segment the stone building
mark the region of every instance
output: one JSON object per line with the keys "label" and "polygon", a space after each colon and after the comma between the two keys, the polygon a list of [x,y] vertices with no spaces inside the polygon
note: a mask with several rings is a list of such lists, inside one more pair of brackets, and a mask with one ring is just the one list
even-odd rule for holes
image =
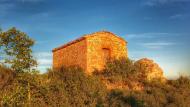
{"label": "stone building", "polygon": [[105,64],[108,59],[118,59],[123,57],[127,58],[127,49],[126,47],[127,43],[125,40],[118,36],[110,32],[104,31],[100,31],[102,32],[98,32],[90,34],[85,35],[77,39],[66,44],[56,48],[52,50],[53,54],[53,68],[59,68],[63,66],[73,66],[73,65],[81,67],[87,74],[91,74],[95,69],[100,70],[101,70],[104,68]]}

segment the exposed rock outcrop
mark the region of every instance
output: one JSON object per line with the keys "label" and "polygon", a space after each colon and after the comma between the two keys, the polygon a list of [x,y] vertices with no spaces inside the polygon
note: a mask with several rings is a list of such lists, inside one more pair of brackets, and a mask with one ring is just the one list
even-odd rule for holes
{"label": "exposed rock outcrop", "polygon": [[147,58],[142,58],[144,59],[141,59],[135,62],[135,68],[136,66],[139,71],[140,71],[141,75],[142,78],[149,81],[156,80],[160,80],[161,82],[165,82],[166,80],[166,79],[163,74],[163,70],[159,67],[159,65],[152,60]]}

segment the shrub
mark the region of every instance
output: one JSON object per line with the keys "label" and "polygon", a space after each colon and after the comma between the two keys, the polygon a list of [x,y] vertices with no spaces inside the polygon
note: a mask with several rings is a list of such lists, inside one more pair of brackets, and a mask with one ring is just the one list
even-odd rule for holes
{"label": "shrub", "polygon": [[103,98],[106,94],[106,89],[99,79],[92,76],[86,75],[80,68],[76,67],[64,68],[63,66],[63,68],[57,71],[52,71],[48,73],[48,77],[52,79],[51,81],[55,81],[58,82],[58,84],[56,83],[58,86],[60,81],[60,86],[59,86],[56,87],[60,87],[64,88],[64,92],[66,97],[68,98],[68,102],[71,106],[75,107],[76,106],[95,106],[99,101],[99,106],[102,101],[100,101],[105,99]]}
{"label": "shrub", "polygon": [[15,77],[15,73],[10,69],[4,66],[0,65],[0,89],[9,84],[10,84],[10,83],[14,78]]}
{"label": "shrub", "polygon": [[104,76],[103,77],[108,79],[109,80],[113,82],[122,81],[128,81],[129,79],[132,80],[136,80],[134,81],[138,80],[138,73],[139,73],[135,67],[133,61],[129,59],[121,58],[122,59],[108,61],[106,65],[104,70],[102,71],[96,71],[95,70],[94,75],[100,76]]}
{"label": "shrub", "polygon": [[[125,90],[126,89],[121,89],[107,90],[104,84],[100,80],[99,76],[103,76],[111,80],[116,82],[121,79],[122,81],[126,82],[132,86],[134,85],[132,81],[138,81],[130,77],[134,75],[138,75],[138,71],[131,71],[133,67],[133,63],[124,61],[109,62],[111,65],[104,70],[106,72],[96,72],[96,76],[92,75],[86,75],[83,70],[77,67],[71,67],[67,68],[63,67],[62,69],[56,70],[48,69],[48,72],[44,74],[39,74],[38,72],[34,72],[16,73],[8,68],[0,66],[0,88],[1,86],[0,94],[0,98],[1,106],[21,106],[29,106],[33,107],[37,106],[48,107],[55,107],[59,106],[68,107],[76,107],[80,106],[97,107],[188,107],[190,103],[190,79],[186,77],[181,77],[175,80],[170,80],[164,84],[163,84],[158,81],[154,81],[148,82],[144,81],[140,81],[140,77],[138,82],[144,84],[144,89],[139,91],[131,89]],[[126,68],[130,66],[132,68]],[[114,71],[118,69],[120,71]]]}
{"label": "shrub", "polygon": [[116,89],[118,90],[111,90],[111,91],[108,95],[108,103],[109,107],[145,107],[145,105],[144,101],[140,100],[139,100],[133,96],[131,95],[125,95],[125,91],[124,90],[120,90]]}

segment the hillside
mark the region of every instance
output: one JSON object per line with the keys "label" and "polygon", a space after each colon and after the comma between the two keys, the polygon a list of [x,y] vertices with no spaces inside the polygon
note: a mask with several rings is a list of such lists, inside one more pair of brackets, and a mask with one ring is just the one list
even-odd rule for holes
{"label": "hillside", "polygon": [[[91,76],[85,74],[81,69],[76,67],[64,68],[54,71],[50,69],[44,74],[40,74],[34,71],[31,73],[16,73],[8,68],[1,66],[0,69],[0,100],[1,106],[6,107],[18,106],[43,107],[59,107],[57,106],[66,107],[188,107],[190,103],[190,79],[187,77],[181,77],[175,80],[166,80],[163,76],[162,72],[159,71],[159,67],[150,60],[146,59],[143,59],[136,62],[129,60],[118,60],[108,63],[104,71],[97,71]],[[152,76],[148,76],[153,73],[156,74],[156,78]],[[146,73],[149,71],[155,71],[151,73]],[[110,89],[109,86],[113,86]],[[147,64],[143,62],[148,62]]]}

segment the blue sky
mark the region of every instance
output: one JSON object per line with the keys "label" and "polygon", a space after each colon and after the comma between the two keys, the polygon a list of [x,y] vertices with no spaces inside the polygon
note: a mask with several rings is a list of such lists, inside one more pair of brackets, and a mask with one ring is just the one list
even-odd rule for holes
{"label": "blue sky", "polygon": [[190,42],[190,0],[0,0],[0,27],[4,30],[14,26],[28,34],[32,38],[36,40],[36,44],[33,48],[35,57],[39,63],[38,69],[44,72],[47,67],[51,67],[52,61],[52,55],[51,50],[56,47],[86,34],[103,30],[110,31],[122,37],[128,41],[129,57],[134,60],[137,60],[141,58],[146,57],[153,59],[163,68],[165,76],[170,77],[175,77],[180,74],[188,73],[190,68]]}

